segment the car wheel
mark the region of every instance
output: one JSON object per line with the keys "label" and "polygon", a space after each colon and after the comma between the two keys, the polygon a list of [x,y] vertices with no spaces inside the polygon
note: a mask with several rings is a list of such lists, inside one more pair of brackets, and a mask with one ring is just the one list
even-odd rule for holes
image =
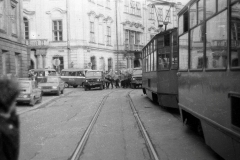
{"label": "car wheel", "polygon": [[39,98],[38,103],[41,103],[42,101],[42,92]]}
{"label": "car wheel", "polygon": [[57,96],[59,96],[61,92],[60,89],[59,89],[57,93]]}
{"label": "car wheel", "polygon": [[87,91],[89,89],[86,87],[84,87],[84,90]]}
{"label": "car wheel", "polygon": [[100,85],[100,90],[103,90],[103,84]]}
{"label": "car wheel", "polygon": [[69,84],[68,83],[64,83],[64,87],[67,88],[69,87]]}
{"label": "car wheel", "polygon": [[30,106],[34,106],[35,104],[35,97],[33,97],[33,98],[29,104]]}
{"label": "car wheel", "polygon": [[79,86],[77,85],[73,85],[73,88],[77,88]]}

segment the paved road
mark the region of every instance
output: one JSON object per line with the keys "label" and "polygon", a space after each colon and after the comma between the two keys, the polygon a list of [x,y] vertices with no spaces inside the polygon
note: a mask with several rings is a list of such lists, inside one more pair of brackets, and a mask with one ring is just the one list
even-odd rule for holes
{"label": "paved road", "polygon": [[[144,95],[140,89],[130,90],[132,89],[119,89],[97,90],[85,91],[81,88],[70,90],[73,92],[53,101],[47,105],[38,105],[35,109],[26,111],[25,108],[18,108],[18,113],[20,113],[21,129],[21,144],[19,160],[67,160],[73,153],[104,96],[111,93],[105,103],[89,137],[86,145],[80,158],[84,160],[123,160],[149,160],[150,158],[145,142],[139,129],[134,117],[127,98],[129,92],[135,106],[156,149],[158,155],[161,160],[176,160],[180,159],[199,160],[213,160],[220,159],[210,148],[205,145],[203,140],[181,123],[179,114],[177,110],[165,110],[153,103]],[[43,99],[43,104],[52,97],[47,97]]]}

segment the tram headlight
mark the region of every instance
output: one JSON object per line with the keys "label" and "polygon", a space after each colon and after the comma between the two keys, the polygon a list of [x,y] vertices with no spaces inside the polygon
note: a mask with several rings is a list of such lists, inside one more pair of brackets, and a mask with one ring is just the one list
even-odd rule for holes
{"label": "tram headlight", "polygon": [[137,80],[134,78],[132,78],[132,80]]}
{"label": "tram headlight", "polygon": [[88,82],[88,80],[85,80],[85,82]]}

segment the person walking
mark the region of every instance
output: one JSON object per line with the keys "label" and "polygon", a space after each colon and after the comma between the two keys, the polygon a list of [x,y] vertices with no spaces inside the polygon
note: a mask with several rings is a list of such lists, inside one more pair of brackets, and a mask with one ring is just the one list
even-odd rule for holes
{"label": "person walking", "polygon": [[5,78],[1,78],[0,81],[0,133],[0,159],[3,160],[17,160],[19,155],[19,140],[20,134],[19,123],[19,119],[16,113],[15,103],[15,99],[16,99],[20,91],[18,85],[16,81]]}

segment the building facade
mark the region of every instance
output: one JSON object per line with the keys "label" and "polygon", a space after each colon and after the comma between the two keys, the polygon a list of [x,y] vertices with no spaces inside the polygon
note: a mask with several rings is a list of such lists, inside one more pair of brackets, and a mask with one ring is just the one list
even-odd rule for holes
{"label": "building facade", "polygon": [[27,76],[29,57],[27,46],[25,43],[24,34],[23,16],[22,9],[22,0],[0,0],[0,76],[4,76],[9,75],[7,76],[25,77]]}
{"label": "building facade", "polygon": [[[157,21],[157,15],[153,7],[146,1],[140,0],[137,1],[121,0],[37,0],[23,0],[24,10],[23,10],[25,29],[25,36],[30,52],[30,60],[31,68],[55,68],[58,70],[65,68],[78,68],[95,69],[107,71],[111,69],[118,70],[125,68],[141,67],[141,50],[145,44],[149,41],[151,37],[161,31],[158,27],[159,23],[164,21],[165,13],[169,11],[169,23],[168,27],[176,27],[177,23],[174,18],[176,5],[173,7],[169,5],[163,6],[160,14],[163,18]],[[58,66],[54,66],[53,59],[60,59],[61,64]]]}

